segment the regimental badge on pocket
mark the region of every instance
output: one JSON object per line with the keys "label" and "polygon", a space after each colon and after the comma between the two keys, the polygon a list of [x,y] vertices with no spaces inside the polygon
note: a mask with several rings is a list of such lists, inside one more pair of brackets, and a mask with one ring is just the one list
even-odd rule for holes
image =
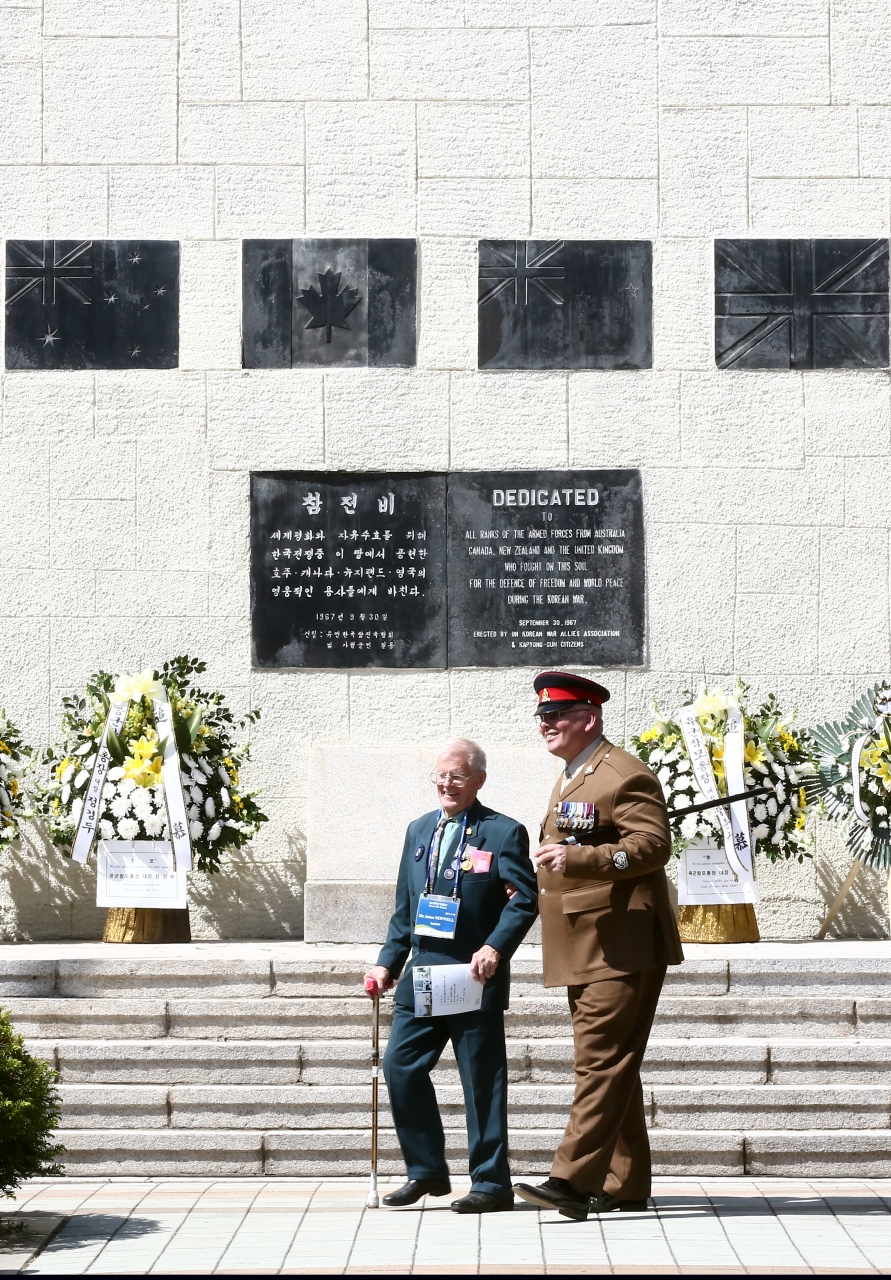
{"label": "regimental badge on pocket", "polygon": [[556,815],[555,824],[558,830],[565,831],[594,831],[598,826],[598,818],[595,804],[580,802],[560,802],[553,807]]}

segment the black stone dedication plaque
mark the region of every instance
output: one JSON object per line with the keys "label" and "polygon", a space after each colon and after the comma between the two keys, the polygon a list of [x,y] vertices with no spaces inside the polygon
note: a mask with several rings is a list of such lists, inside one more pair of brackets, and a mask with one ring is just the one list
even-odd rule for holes
{"label": "black stone dedication plaque", "polygon": [[251,594],[253,666],[258,667],[390,667],[435,668],[447,665],[446,481],[443,475],[269,472],[251,474]]}
{"label": "black stone dedication plaque", "polygon": [[243,367],[358,366],[383,367],[413,367],[416,362],[416,241],[412,239],[315,239],[243,241]]}
{"label": "black stone dedication plaque", "polygon": [[645,594],[644,528],[640,471],[634,470],[460,473],[449,476],[448,503],[449,549],[449,666],[485,666],[642,665],[644,658]]}
{"label": "black stone dedication plaque", "polygon": [[716,361],[718,368],[756,369],[886,368],[889,363],[889,239],[752,240],[715,240],[715,297]]}
{"label": "black stone dedication plaque", "polygon": [[652,366],[652,243],[645,241],[490,241],[479,241],[478,322],[478,366],[487,369],[644,369]]}
{"label": "black stone dedication plaque", "polygon": [[12,241],[6,244],[6,317],[5,362],[8,369],[174,369],[178,363],[180,246],[178,241]]}

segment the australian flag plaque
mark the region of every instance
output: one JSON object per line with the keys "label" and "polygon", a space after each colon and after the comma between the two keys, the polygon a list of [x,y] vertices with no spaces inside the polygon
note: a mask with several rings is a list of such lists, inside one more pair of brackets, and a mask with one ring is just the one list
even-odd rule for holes
{"label": "australian flag plaque", "polygon": [[348,366],[414,366],[416,361],[416,241],[409,239],[306,239],[298,240],[244,240],[243,245],[243,362],[245,367]]}
{"label": "australian flag plaque", "polygon": [[446,653],[445,476],[417,474],[398,475],[272,472],[251,474],[251,591],[253,662],[254,667],[446,667]]}
{"label": "australian flag plaque", "polygon": [[478,295],[478,366],[487,369],[642,369],[652,367],[652,245],[644,241],[487,241],[479,242]]}
{"label": "australian flag plaque", "polygon": [[178,363],[179,276],[179,243],[175,241],[111,241],[9,240],[6,247],[6,316],[5,361],[7,369],[82,369],[175,368]]}

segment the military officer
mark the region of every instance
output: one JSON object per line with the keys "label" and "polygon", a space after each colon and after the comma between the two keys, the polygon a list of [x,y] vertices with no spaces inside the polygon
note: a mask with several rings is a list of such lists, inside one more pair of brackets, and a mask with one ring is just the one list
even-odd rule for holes
{"label": "military officer", "polygon": [[544,672],[534,680],[540,732],[550,753],[566,761],[552,793],[536,853],[545,986],[567,986],[574,1033],[575,1091],[569,1120],[548,1179],[538,1186],[520,1184],[514,1189],[522,1198],[541,1207],[557,1208],[564,1216],[583,1221],[590,1210],[646,1210],[651,1188],[651,1164],[639,1071],[667,967],[684,961],[664,868],[672,851],[667,812],[660,784],[647,766],[603,737],[602,707],[610,693],[596,682],[562,672]]}
{"label": "military officer", "polygon": [[[504,1019],[510,988],[509,960],[535,919],[537,893],[526,828],[479,803],[476,797],[486,778],[486,758],[479,745],[467,739],[457,739],[440,750],[432,777],[438,793],[439,807],[408,825],[399,871],[395,908],[377,965],[367,974],[382,991],[391,986],[411,956],[396,990],[394,1018],[384,1062],[391,1111],[407,1168],[408,1182],[382,1199],[390,1208],[413,1204],[425,1195],[442,1196],[451,1192],[443,1129],[430,1074],[450,1039],[454,1048],[465,1099],[472,1190],[451,1204],[457,1213],[479,1213],[513,1209],[514,1201],[507,1158],[507,1073]],[[476,980],[484,984],[481,1009],[448,1016],[415,1016],[414,966],[469,964]],[[456,919],[437,936],[418,932],[429,893],[458,905]],[[439,927],[439,920],[424,925],[425,930]]]}

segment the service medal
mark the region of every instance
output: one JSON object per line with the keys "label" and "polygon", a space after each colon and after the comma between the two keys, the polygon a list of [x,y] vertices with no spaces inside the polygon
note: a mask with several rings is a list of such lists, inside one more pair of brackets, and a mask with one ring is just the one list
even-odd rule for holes
{"label": "service medal", "polygon": [[466,857],[462,859],[460,866],[462,870],[466,872],[472,870],[472,861],[470,857]]}

